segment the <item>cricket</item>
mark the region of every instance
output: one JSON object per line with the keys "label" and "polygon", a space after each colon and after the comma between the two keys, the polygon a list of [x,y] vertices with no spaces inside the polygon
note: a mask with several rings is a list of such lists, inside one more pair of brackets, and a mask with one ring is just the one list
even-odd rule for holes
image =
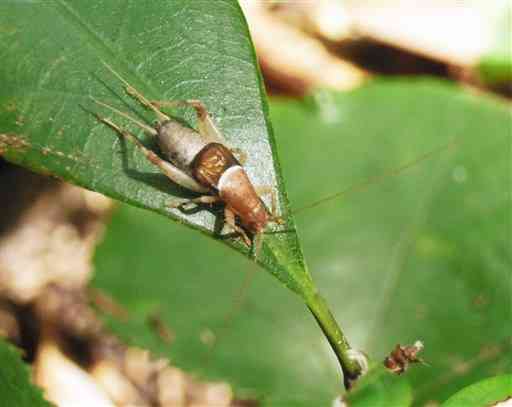
{"label": "cricket", "polygon": [[[282,220],[277,214],[277,200],[275,190],[270,186],[253,186],[243,166],[246,156],[244,152],[230,146],[228,142],[216,126],[211,116],[202,102],[197,100],[150,101],[123,78],[109,64],[103,63],[125,86],[125,91],[139,102],[144,108],[152,110],[158,119],[154,126],[150,126],[103,102],[92,98],[94,102],[127,119],[156,139],[164,158],[144,146],[136,136],[127,130],[122,128],[109,119],[96,114],[97,119],[106,124],[127,140],[133,143],[143,153],[146,158],[174,183],[201,196],[189,199],[176,199],[168,203],[169,208],[190,208],[190,205],[210,205],[218,203],[224,203],[224,222],[245,242],[256,258],[261,248],[262,234],[270,223],[281,224]],[[185,106],[195,109],[198,121],[197,131],[174,120],[162,112],[159,108]],[[266,206],[260,196],[271,194],[272,204],[271,211]]]}
{"label": "cricket", "polygon": [[[140,150],[149,161],[174,183],[201,196],[188,199],[174,199],[168,203],[168,207],[186,209],[198,205],[224,204],[224,221],[231,229],[247,246],[256,259],[262,246],[262,236],[270,224],[284,224],[283,220],[277,213],[277,194],[272,186],[253,186],[243,166],[247,155],[239,149],[231,147],[214,122],[211,116],[202,102],[196,99],[160,101],[150,101],[130,84],[109,65],[104,62],[105,67],[124,84],[126,93],[135,99],[145,108],[154,112],[157,120],[153,127],[144,123],[106,103],[92,98],[95,103],[108,109],[119,116],[127,119],[156,139],[164,158],[144,146],[135,135],[114,123],[111,119],[95,114],[97,119],[110,127]],[[425,154],[410,162],[340,192],[335,193],[293,211],[293,213],[312,208],[357,190],[362,190],[388,177],[395,176],[455,144],[453,141],[448,144]],[[194,109],[198,120],[198,130],[193,129],[182,124],[163,113],[161,107],[187,106]],[[271,194],[271,210],[267,208],[261,197]]]}

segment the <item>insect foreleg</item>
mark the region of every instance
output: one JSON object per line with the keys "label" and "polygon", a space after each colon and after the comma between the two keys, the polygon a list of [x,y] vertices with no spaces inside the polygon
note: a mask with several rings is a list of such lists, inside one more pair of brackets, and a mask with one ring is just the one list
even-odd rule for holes
{"label": "insect foreleg", "polygon": [[255,235],[254,240],[253,247],[254,245],[253,254],[254,258],[256,259],[258,258],[261,251],[263,240],[263,236],[261,232]]}
{"label": "insect foreleg", "polygon": [[205,106],[201,101],[193,99],[187,100],[154,101],[150,102],[156,107],[169,107],[186,106],[194,108],[198,119],[198,129],[199,133],[207,142],[214,143],[218,143],[222,144],[231,150],[236,155],[239,162],[244,165],[247,159],[247,155],[242,149],[231,147],[220,131],[216,126],[211,116],[208,112]]}
{"label": "insect foreleg", "polygon": [[148,160],[159,168],[161,172],[175,183],[187,189],[197,192],[205,192],[209,191],[194,180],[194,179],[167,161],[162,159],[152,151],[146,148],[134,135],[118,126],[107,118],[97,116],[98,119],[116,131],[120,135],[136,145],[138,149],[142,151],[142,152]]}
{"label": "insect foreleg", "polygon": [[225,220],[226,224],[234,231],[241,236],[241,237],[246,244],[251,248],[252,244],[251,240],[243,229],[237,225],[236,224],[235,214],[228,208],[225,208],[224,212]]}
{"label": "insect foreleg", "polygon": [[198,132],[209,142],[220,143],[228,147],[227,141],[214,123],[213,119],[208,112],[205,105],[201,101],[193,99],[188,99],[186,100],[154,101],[151,101],[152,105],[158,108],[165,107],[169,107],[186,106],[194,108],[198,119]]}
{"label": "insect foreleg", "polygon": [[277,202],[277,195],[275,189],[270,186],[255,186],[256,193],[260,196],[271,195],[271,210],[270,214],[271,218],[270,220],[277,223],[281,224],[283,223],[282,218],[278,215]]}

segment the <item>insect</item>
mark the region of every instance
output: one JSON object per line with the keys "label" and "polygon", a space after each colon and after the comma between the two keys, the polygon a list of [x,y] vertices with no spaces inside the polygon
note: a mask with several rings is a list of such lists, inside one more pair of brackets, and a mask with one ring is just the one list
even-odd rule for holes
{"label": "insect", "polygon": [[408,368],[411,363],[421,363],[426,364],[422,358],[418,357],[418,353],[423,350],[424,346],[422,342],[418,340],[412,345],[407,345],[403,346],[399,344],[397,344],[394,350],[386,357],[384,361],[384,365],[387,369],[396,374],[401,374],[405,372]]}
{"label": "insect", "polygon": [[[257,258],[262,242],[262,235],[269,224],[283,224],[282,220],[277,214],[277,200],[275,190],[269,186],[255,187],[251,182],[243,166],[246,156],[244,152],[230,146],[214,122],[203,103],[197,100],[150,101],[130,84],[108,64],[104,64],[125,86],[125,91],[144,107],[154,112],[158,120],[154,126],[150,126],[107,104],[92,98],[94,102],[129,120],[156,139],[165,159],[144,146],[138,138],[127,130],[120,127],[108,118],[96,114],[97,118],[136,146],[145,156],[155,166],[174,183],[186,189],[203,195],[189,199],[176,199],[168,203],[168,207],[185,209],[192,205],[224,203],[224,221],[245,243]],[[390,175],[395,175],[415,165],[447,147],[443,146],[439,149],[428,153],[405,165],[347,190],[328,196],[292,213],[313,207],[341,196],[354,189],[363,189]],[[187,106],[195,110],[198,121],[197,131],[172,119],[161,111],[161,107],[176,107]],[[260,197],[270,193],[272,205],[270,211]]]}
{"label": "insect", "polygon": [[[186,189],[203,195],[190,199],[177,199],[169,203],[170,208],[186,208],[190,205],[224,203],[224,221],[257,255],[261,246],[261,235],[270,223],[283,223],[276,213],[276,195],[274,189],[268,186],[254,187],[242,165],[245,160],[245,153],[230,146],[215,124],[203,103],[197,100],[150,101],[132,86],[108,65],[103,63],[125,86],[126,92],[146,108],[152,110],[157,118],[157,123],[152,127],[109,105],[93,98],[94,102],[129,120],[155,138],[165,158],[161,158],[154,152],[145,147],[135,135],[120,127],[108,118],[95,115],[99,120],[112,128],[120,135],[134,144],[145,156],[154,165],[173,182]],[[172,119],[161,111],[161,107],[189,106],[195,110],[198,121],[198,130],[187,127]],[[268,210],[260,196],[271,193],[272,201],[272,209]]]}

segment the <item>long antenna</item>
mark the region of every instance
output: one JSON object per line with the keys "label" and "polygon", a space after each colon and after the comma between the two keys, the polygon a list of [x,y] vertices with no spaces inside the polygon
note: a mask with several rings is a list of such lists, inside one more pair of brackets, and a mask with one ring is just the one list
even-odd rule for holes
{"label": "long antenna", "polygon": [[158,109],[147,99],[137,90],[131,85],[117,72],[108,64],[102,60],[102,62],[108,70],[118,78],[126,87],[126,92],[135,98],[143,105],[147,108],[153,111],[157,116],[160,121],[168,121],[171,119],[163,113]]}
{"label": "long antenna", "polygon": [[105,103],[94,98],[94,97],[90,96],[91,99],[97,104],[103,106],[121,116],[129,120],[138,126],[146,131],[150,134],[154,136],[158,134],[156,130],[153,128],[135,119],[129,115],[117,109],[112,106]]}
{"label": "long antenna", "polygon": [[212,357],[219,343],[224,337],[236,317],[240,312],[246,303],[248,290],[258,270],[257,266],[246,271],[242,283],[236,288],[236,292],[232,300],[232,304],[229,312],[224,315],[222,323],[215,334],[215,341],[206,354],[203,361],[202,368],[206,368],[209,364]]}
{"label": "long antenna", "polygon": [[[455,139],[450,142],[434,150],[428,152],[416,158],[416,159],[401,166],[387,171],[384,174],[370,178],[358,184],[356,184],[340,192],[330,195],[301,208],[291,211],[292,214],[318,206],[328,201],[342,196],[355,191],[362,191],[390,176],[395,176],[428,159],[435,155],[459,144],[459,140]],[[223,337],[235,317],[241,310],[245,301],[246,293],[255,273],[255,269],[247,272],[242,284],[238,288],[230,311],[225,315],[223,323],[217,335],[217,339],[213,346],[206,355],[203,367],[207,366],[218,343]],[[287,233],[293,230],[279,230],[275,231],[263,232],[263,234]]]}
{"label": "long antenna", "polygon": [[332,194],[311,203],[307,205],[291,211],[292,215],[304,210],[314,208],[324,203],[356,191],[364,191],[374,184],[378,183],[389,177],[398,175],[407,170],[443,151],[458,145],[458,140],[454,139],[449,143],[426,153],[407,163],[406,163],[399,167],[391,169],[380,175],[372,177],[358,184],[353,185],[343,191]]}

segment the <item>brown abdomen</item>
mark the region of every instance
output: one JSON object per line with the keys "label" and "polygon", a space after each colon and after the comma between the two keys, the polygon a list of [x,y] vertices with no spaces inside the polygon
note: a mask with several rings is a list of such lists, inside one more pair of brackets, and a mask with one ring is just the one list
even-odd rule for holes
{"label": "brown abdomen", "polygon": [[225,203],[227,208],[233,212],[239,217],[242,224],[249,231],[256,234],[263,230],[268,222],[269,218],[267,210],[255,190],[247,175],[241,165],[230,169],[223,174],[219,184],[219,195]]}
{"label": "brown abdomen", "polygon": [[196,156],[191,164],[192,174],[195,179],[202,185],[206,187],[218,189],[218,184],[222,175],[228,168],[241,165],[240,164],[229,149],[220,143],[210,143],[203,148]]}

